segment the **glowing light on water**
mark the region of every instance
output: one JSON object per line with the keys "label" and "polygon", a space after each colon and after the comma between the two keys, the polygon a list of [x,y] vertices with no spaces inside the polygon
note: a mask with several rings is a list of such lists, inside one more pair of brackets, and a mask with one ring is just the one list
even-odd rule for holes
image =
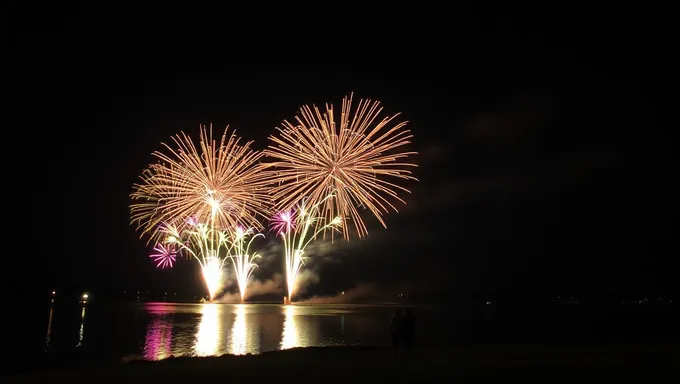
{"label": "glowing light on water", "polygon": [[86,312],[86,308],[87,307],[83,306],[81,312],[81,321],[79,331],[79,340],[77,346],[77,347],[81,347],[82,345],[83,340],[84,336],[84,324]]}
{"label": "glowing light on water", "polygon": [[235,319],[232,327],[231,338],[231,344],[230,353],[236,355],[242,355],[247,353],[246,347],[247,337],[247,332],[246,311],[245,306],[241,304],[242,305],[236,305],[236,310]]}
{"label": "glowing light on water", "polygon": [[172,323],[169,321],[159,316],[154,321],[149,324],[146,335],[144,350],[144,358],[148,360],[159,360],[167,358],[171,356],[172,332]]}
{"label": "glowing light on water", "polygon": [[280,349],[284,350],[287,349],[299,347],[303,347],[302,341],[300,336],[296,316],[297,307],[290,305],[284,306],[284,320],[282,338],[280,345]]}
{"label": "glowing light on water", "polygon": [[194,354],[198,356],[211,356],[219,354],[219,348],[220,342],[219,338],[221,329],[220,325],[218,308],[218,304],[203,304],[201,312],[202,314],[195,340],[194,349]]}
{"label": "glowing light on water", "polygon": [[47,330],[45,341],[45,348],[44,346],[45,351],[47,351],[50,343],[51,337],[51,329],[53,313],[53,307],[50,307]]}

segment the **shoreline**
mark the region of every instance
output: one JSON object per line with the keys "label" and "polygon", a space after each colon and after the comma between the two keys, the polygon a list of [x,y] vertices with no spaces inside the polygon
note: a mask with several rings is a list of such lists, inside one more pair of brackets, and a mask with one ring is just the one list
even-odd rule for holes
{"label": "shoreline", "polygon": [[254,380],[259,381],[285,379],[300,381],[340,381],[389,380],[394,382],[411,381],[437,381],[442,378],[479,377],[495,381],[504,380],[509,375],[525,379],[538,378],[542,380],[571,382],[590,377],[616,378],[625,382],[633,378],[647,382],[654,378],[680,377],[680,350],[676,344],[623,344],[610,345],[524,346],[520,345],[427,347],[419,347],[414,356],[396,355],[390,347],[370,346],[312,347],[266,352],[256,355],[225,355],[214,357],[172,357],[157,361],[134,360],[127,362],[96,363],[73,366],[55,367],[40,371],[7,376],[5,381],[18,383],[48,381],[75,383],[112,380],[119,382],[147,382],[152,379],[167,382],[183,382],[187,380]]}

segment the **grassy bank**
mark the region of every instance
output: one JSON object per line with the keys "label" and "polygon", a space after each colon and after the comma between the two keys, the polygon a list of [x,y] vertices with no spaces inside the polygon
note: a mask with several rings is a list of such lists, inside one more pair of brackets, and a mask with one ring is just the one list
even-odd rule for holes
{"label": "grassy bank", "polygon": [[98,382],[134,382],[191,383],[209,381],[237,383],[242,382],[264,382],[269,380],[304,382],[439,382],[445,379],[465,378],[464,382],[497,382],[511,380],[548,383],[601,382],[680,382],[680,356],[677,348],[670,346],[639,346],[630,345],[605,347],[591,346],[565,347],[477,347],[446,349],[420,349],[415,356],[396,356],[390,349],[361,347],[308,348],[266,353],[254,356],[230,356],[199,358],[173,358],[157,362],[135,362],[93,366],[24,374],[3,379],[6,383],[53,382],[83,383]]}

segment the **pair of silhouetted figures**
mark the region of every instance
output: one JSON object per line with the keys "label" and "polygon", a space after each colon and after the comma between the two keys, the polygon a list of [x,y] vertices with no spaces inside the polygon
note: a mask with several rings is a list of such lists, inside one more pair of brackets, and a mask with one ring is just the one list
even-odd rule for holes
{"label": "pair of silhouetted figures", "polygon": [[406,310],[404,315],[400,310],[396,310],[390,322],[390,330],[392,339],[392,343],[396,354],[398,354],[403,347],[408,354],[412,353],[414,349],[416,321],[414,317],[409,310]]}

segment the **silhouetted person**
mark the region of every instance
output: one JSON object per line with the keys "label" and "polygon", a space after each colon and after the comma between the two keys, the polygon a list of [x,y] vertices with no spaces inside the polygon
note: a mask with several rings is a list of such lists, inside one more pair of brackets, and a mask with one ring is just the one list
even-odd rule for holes
{"label": "silhouetted person", "polygon": [[398,354],[400,346],[403,342],[403,336],[404,324],[403,317],[400,310],[398,308],[394,313],[390,322],[390,331],[392,343],[395,353]]}
{"label": "silhouetted person", "polygon": [[404,327],[403,325],[404,331],[403,342],[408,353],[411,354],[414,352],[415,340],[416,320],[415,318],[407,308],[405,317],[403,319]]}

